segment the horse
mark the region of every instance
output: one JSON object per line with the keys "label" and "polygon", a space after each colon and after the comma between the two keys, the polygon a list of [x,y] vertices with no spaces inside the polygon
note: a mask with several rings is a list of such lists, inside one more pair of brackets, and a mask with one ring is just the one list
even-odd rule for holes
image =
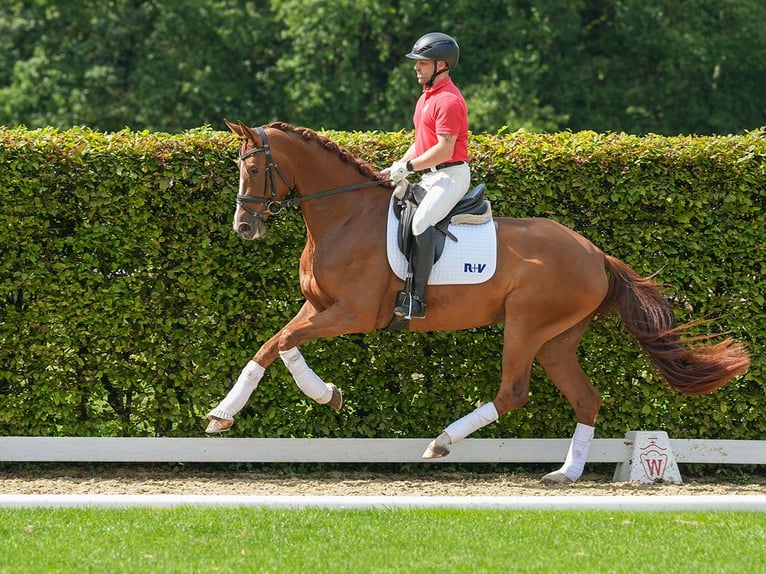
{"label": "horse", "polygon": [[[535,359],[573,408],[577,423],[563,466],[541,478],[544,484],[571,484],[581,477],[603,399],[577,361],[577,347],[595,317],[615,311],[642,348],[654,369],[671,388],[688,395],[708,394],[749,369],[750,357],[743,345],[730,338],[714,343],[714,335],[688,336],[692,323],[677,325],[672,306],[653,276],[643,277],[619,259],[603,252],[586,238],[549,218],[494,218],[497,241],[496,271],[491,279],[474,285],[429,285],[427,317],[412,320],[405,328],[415,331],[453,331],[503,323],[502,376],[495,397],[446,427],[421,456],[427,459],[447,456],[455,442],[527,403],[532,364]],[[255,352],[224,399],[208,415],[207,433],[228,431],[268,368],[279,356],[301,390],[316,402],[340,410],[343,398],[339,387],[326,383],[308,366],[298,347],[306,341],[387,328],[392,322],[395,299],[404,282],[394,274],[387,259],[386,228],[393,184],[367,162],[354,157],[347,149],[310,129],[277,122],[254,128],[225,121],[230,130],[239,137],[239,183],[232,229],[245,241],[264,237],[267,221],[289,205],[301,208],[308,238],[300,258],[299,281],[305,301],[296,315]]]}

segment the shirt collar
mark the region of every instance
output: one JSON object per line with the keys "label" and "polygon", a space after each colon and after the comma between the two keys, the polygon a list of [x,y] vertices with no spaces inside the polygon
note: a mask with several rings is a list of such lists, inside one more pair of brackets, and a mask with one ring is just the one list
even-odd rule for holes
{"label": "shirt collar", "polygon": [[432,86],[423,86],[423,92],[430,96],[447,87],[448,85],[453,83],[451,77],[447,77],[447,78],[443,80],[437,84]]}

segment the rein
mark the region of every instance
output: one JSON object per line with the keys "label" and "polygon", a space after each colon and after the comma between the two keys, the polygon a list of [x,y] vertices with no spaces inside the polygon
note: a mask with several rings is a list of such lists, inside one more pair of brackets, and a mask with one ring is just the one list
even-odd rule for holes
{"label": "rein", "polygon": [[[253,203],[266,205],[265,211],[270,215],[278,215],[284,207],[291,207],[296,206],[306,201],[327,197],[338,194],[381,185],[392,180],[380,180],[345,186],[304,196],[291,197],[281,201],[277,199],[277,185],[275,173],[279,176],[288,189],[288,193],[297,193],[297,188],[290,185],[286,176],[281,168],[273,160],[264,127],[256,127],[256,131],[262,140],[262,146],[239,154],[239,160],[242,161],[259,153],[264,153],[266,158],[266,177],[264,181],[264,197],[254,197],[239,193],[236,197],[236,203],[247,212],[261,220],[261,212],[256,212],[250,209],[247,204]],[[270,187],[270,198],[267,195]]]}

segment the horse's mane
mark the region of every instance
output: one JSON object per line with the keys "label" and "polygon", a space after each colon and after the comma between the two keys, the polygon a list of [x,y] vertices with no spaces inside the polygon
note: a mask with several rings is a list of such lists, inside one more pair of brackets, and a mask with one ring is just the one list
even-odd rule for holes
{"label": "horse's mane", "polygon": [[374,180],[381,181],[388,179],[374,169],[371,164],[354,156],[351,152],[339,145],[328,137],[319,134],[310,128],[294,126],[285,122],[278,121],[274,121],[265,126],[266,127],[280,130],[287,133],[294,133],[299,135],[306,141],[314,141],[330,152],[335,153],[342,161],[352,163],[361,174]]}

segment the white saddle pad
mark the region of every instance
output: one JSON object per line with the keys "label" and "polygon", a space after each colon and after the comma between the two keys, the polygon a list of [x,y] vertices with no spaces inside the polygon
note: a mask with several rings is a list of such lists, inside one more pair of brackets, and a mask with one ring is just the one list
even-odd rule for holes
{"label": "white saddle pad", "polygon": [[[495,274],[497,257],[497,241],[494,220],[478,225],[471,224],[449,225],[450,232],[458,238],[458,243],[446,237],[444,250],[438,262],[434,265],[429,280],[429,285],[470,284],[479,284],[488,280]],[[392,196],[387,223],[387,251],[389,263],[393,272],[404,281],[409,263],[399,249],[397,235],[398,221],[394,214]]]}

